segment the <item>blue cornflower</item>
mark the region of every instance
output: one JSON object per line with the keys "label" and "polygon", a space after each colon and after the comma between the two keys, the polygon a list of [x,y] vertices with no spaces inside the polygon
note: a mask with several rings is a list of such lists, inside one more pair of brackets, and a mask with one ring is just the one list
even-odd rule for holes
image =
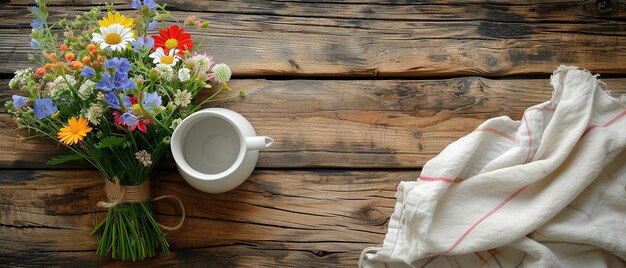
{"label": "blue cornflower", "polygon": [[156,27],[158,23],[158,22],[154,20],[152,21],[148,24],[148,30],[154,30]]}
{"label": "blue cornflower", "polygon": [[131,5],[132,8],[135,9],[139,9],[140,5],[141,5],[141,1],[139,0],[132,0]]}
{"label": "blue cornflower", "polygon": [[32,9],[32,13],[36,15],[38,15],[40,12],[39,8],[37,6],[33,6]]}
{"label": "blue cornflower", "polygon": [[35,39],[31,39],[30,44],[31,48],[38,49],[40,47],[40,43]]}
{"label": "blue cornflower", "polygon": [[156,3],[152,0],[144,0],[144,5],[152,9],[156,9],[157,8]]}
{"label": "blue cornflower", "polygon": [[39,120],[40,120],[57,112],[58,111],[57,107],[50,98],[45,98],[43,99],[37,99],[35,102],[33,109],[35,114]]}
{"label": "blue cornflower", "polygon": [[133,126],[138,124],[139,123],[139,119],[134,115],[127,112],[121,115],[121,117],[122,121],[128,126]]}
{"label": "blue cornflower", "polygon": [[95,70],[93,68],[86,66],[86,68],[85,66],[81,72],[81,74],[83,77],[90,78],[94,77],[96,74]]}
{"label": "blue cornflower", "polygon": [[159,107],[160,107],[162,103],[162,99],[161,98],[156,91],[151,93],[144,93],[143,95],[143,99],[142,104],[144,108],[144,109],[154,111]]}
{"label": "blue cornflower", "polygon": [[143,49],[152,49],[154,46],[154,40],[152,37],[148,36],[149,37],[141,38],[137,38],[137,40],[132,43],[133,47],[133,50],[137,53],[138,53]]}
{"label": "blue cornflower", "polygon": [[41,19],[35,18],[37,19],[35,19],[31,22],[31,26],[33,30],[36,30],[42,27],[44,23]]}
{"label": "blue cornflower", "polygon": [[103,75],[100,80],[96,83],[96,88],[104,91],[109,92],[114,89],[114,85],[112,76],[109,73],[105,71]]}
{"label": "blue cornflower", "polygon": [[119,101],[116,95],[113,92],[109,92],[105,94],[105,100],[109,105],[110,106],[115,109],[119,109],[120,108]]}
{"label": "blue cornflower", "polygon": [[13,104],[14,106],[19,109],[26,105],[27,101],[26,98],[18,95],[14,95],[12,96]]}

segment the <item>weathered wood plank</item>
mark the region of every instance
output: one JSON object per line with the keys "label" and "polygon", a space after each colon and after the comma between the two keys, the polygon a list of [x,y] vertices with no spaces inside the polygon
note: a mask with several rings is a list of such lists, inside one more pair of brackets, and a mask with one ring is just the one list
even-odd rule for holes
{"label": "weathered wood plank", "polygon": [[[235,190],[222,194],[207,194],[191,189],[176,172],[158,172],[153,177],[153,195],[172,194],[179,196],[184,202],[188,217],[182,229],[167,233],[173,252],[171,256],[155,258],[139,264],[145,265],[182,263],[191,264],[205,262],[210,266],[223,267],[297,266],[320,267],[355,265],[361,249],[381,242],[386,231],[387,220],[393,210],[395,190],[401,180],[415,180],[419,175],[419,171],[353,171],[331,170],[291,171],[260,171],[255,172],[251,178]],[[45,171],[14,170],[0,172],[0,262],[9,265],[60,265],[117,264],[106,258],[94,256],[96,239],[87,235],[93,226],[95,205],[102,197],[103,182],[96,171]],[[154,203],[159,219],[169,225],[178,219],[179,212],[167,203]]]}
{"label": "weathered wood plank", "polygon": [[[276,139],[274,145],[262,153],[258,165],[262,167],[307,167],[418,168],[452,142],[470,132],[486,119],[504,115],[518,120],[526,108],[550,99],[552,90],[548,79],[514,80],[494,80],[472,77],[445,80],[432,80],[410,81],[383,80],[333,81],[307,80],[273,81],[269,80],[238,80],[232,84],[237,88],[247,88],[247,97],[218,105],[240,112],[250,120],[260,135],[268,135]],[[50,168],[43,164],[58,152],[52,141],[34,139],[24,143],[18,143],[18,135],[27,136],[26,132],[15,133],[13,120],[0,107],[0,168]],[[605,79],[613,94],[626,93],[626,79]],[[0,103],[4,103],[15,92],[6,89],[7,80],[1,80]],[[165,159],[165,166],[172,166],[171,159]],[[75,163],[61,167],[75,167]]]}
{"label": "weathered wood plank", "polygon": [[[348,4],[334,3],[255,2],[233,3],[187,1],[171,5],[178,9],[195,10],[202,12],[178,11],[173,13],[180,17],[194,15],[213,22],[206,50],[232,65],[236,75],[249,76],[330,76],[443,77],[473,75],[488,76],[534,75],[551,73],[558,64],[574,64],[604,74],[626,74],[626,53],[622,48],[626,38],[626,27],[622,19],[626,12],[622,4],[604,4],[593,1],[542,3],[525,5],[479,4],[459,1],[448,4],[384,5],[357,3]],[[27,65],[30,16],[24,2],[6,4],[0,12],[0,73],[7,73]],[[73,14],[78,10],[87,10],[86,6],[54,6],[50,8],[54,18]],[[59,4],[74,3],[60,0]]]}

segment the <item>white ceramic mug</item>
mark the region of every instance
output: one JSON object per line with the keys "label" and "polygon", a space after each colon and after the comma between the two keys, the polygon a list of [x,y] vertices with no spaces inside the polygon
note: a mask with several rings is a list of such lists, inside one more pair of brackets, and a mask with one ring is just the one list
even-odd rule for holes
{"label": "white ceramic mug", "polygon": [[247,119],[233,111],[221,108],[207,108],[194,113],[183,120],[175,130],[171,139],[171,150],[179,171],[183,178],[196,189],[210,193],[221,193],[235,188],[247,179],[253,171],[258,159],[258,150],[268,147],[273,143],[273,139],[266,136],[257,136],[254,129]]}

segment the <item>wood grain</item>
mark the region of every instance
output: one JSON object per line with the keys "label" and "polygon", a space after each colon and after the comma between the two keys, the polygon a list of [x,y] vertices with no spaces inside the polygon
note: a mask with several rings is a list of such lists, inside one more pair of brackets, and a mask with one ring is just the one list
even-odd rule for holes
{"label": "wood grain", "polygon": [[[362,248],[380,243],[386,231],[387,220],[393,210],[396,187],[400,181],[417,179],[419,171],[356,171],[334,170],[303,170],[299,171],[256,171],[249,180],[233,191],[222,194],[207,194],[192,189],[176,172],[156,172],[153,177],[153,195],[172,194],[179,196],[185,205],[188,217],[182,229],[167,233],[173,252],[171,256],[162,256],[137,264],[144,265],[169,265],[173,264],[204,265],[211,267],[265,267],[272,266],[309,267],[354,266]],[[87,235],[94,223],[95,204],[104,197],[102,191],[103,182],[97,171],[47,171],[14,170],[0,172],[0,205],[2,212],[0,219],[0,262],[7,265],[34,265],[38,266],[59,265],[85,265],[118,264],[107,258],[95,256],[96,239]],[[159,220],[167,224],[174,224],[180,214],[170,203],[154,203]]]}
{"label": "wood grain", "polygon": [[[523,76],[549,74],[560,64],[573,64],[603,74],[626,74],[626,53],[622,48],[626,40],[625,5],[617,1],[599,1],[553,2],[524,5],[505,5],[501,3],[480,4],[475,1],[452,1],[448,3],[388,5],[357,3],[311,3],[256,1],[238,2],[170,1],[173,8],[180,10],[172,13],[181,19],[191,14],[212,22],[205,50],[231,65],[237,76],[293,76],[344,77],[367,76],[402,77],[445,77],[479,75],[484,77]],[[14,69],[26,67],[29,48],[30,1],[13,1],[0,8],[0,73],[12,73]],[[50,8],[53,19],[74,14],[78,10],[88,10],[90,6],[63,6],[78,1],[52,1],[59,5]],[[120,9],[130,9],[127,3]]]}
{"label": "wood grain", "polygon": [[[548,79],[516,80],[494,80],[472,77],[444,80],[414,80],[410,81],[386,80],[329,81],[317,80],[237,80],[232,84],[237,88],[245,88],[247,93],[245,98],[218,105],[232,109],[246,116],[256,128],[258,134],[272,136],[276,142],[267,150],[262,152],[258,166],[275,168],[288,167],[407,168],[418,168],[452,142],[470,132],[486,119],[506,115],[518,120],[527,107],[549,100],[552,92]],[[0,152],[0,168],[51,168],[43,164],[59,152],[56,145],[50,140],[36,139],[20,144],[18,135],[28,136],[27,132],[15,132],[13,119],[1,108],[0,113]],[[605,79],[613,94],[626,93],[626,79]],[[0,83],[0,103],[5,103],[15,91],[6,90],[7,79]],[[167,157],[162,165],[172,167],[172,159]],[[58,168],[76,168],[75,163]]]}

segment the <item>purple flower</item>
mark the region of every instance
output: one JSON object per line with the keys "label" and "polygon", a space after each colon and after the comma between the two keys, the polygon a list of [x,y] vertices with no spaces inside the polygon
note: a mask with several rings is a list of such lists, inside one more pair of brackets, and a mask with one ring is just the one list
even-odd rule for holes
{"label": "purple flower", "polygon": [[33,6],[32,9],[32,13],[36,15],[38,15],[40,12],[39,8],[37,6]]}
{"label": "purple flower", "polygon": [[14,106],[19,109],[26,105],[27,100],[25,99],[27,98],[18,95],[14,95],[12,96],[13,104]]}
{"label": "purple flower", "polygon": [[81,72],[81,74],[83,77],[90,78],[94,77],[96,74],[95,70],[92,68],[88,66],[85,66]]}
{"label": "purple flower", "polygon": [[154,30],[156,27],[158,23],[158,22],[154,20],[152,21],[148,24],[148,30]]}
{"label": "purple flower", "polygon": [[50,98],[45,98],[43,99],[37,99],[35,102],[33,109],[35,114],[39,120],[40,120],[57,112],[58,111],[57,107]]}
{"label": "purple flower", "polygon": [[142,103],[143,107],[147,110],[155,111],[162,104],[162,100],[160,96],[159,96],[157,92],[153,92],[151,93],[144,93],[143,95],[143,99]]}
{"label": "purple flower", "polygon": [[130,126],[134,126],[138,124],[139,123],[139,119],[134,115],[131,114],[127,112],[123,114],[122,113],[121,118],[124,123],[125,124],[130,127]]}
{"label": "purple flower", "polygon": [[156,3],[152,0],[144,0],[144,5],[152,9],[156,9],[157,8]]}
{"label": "purple flower", "polygon": [[36,30],[42,27],[44,23],[41,19],[35,18],[37,19],[35,19],[31,22],[31,26],[33,30]]}
{"label": "purple flower", "polygon": [[105,94],[105,99],[106,101],[109,105],[110,106],[115,109],[119,109],[120,108],[119,101],[116,95],[112,92],[109,92]]}
{"label": "purple flower", "polygon": [[141,5],[141,1],[139,0],[132,0],[131,5],[132,8],[135,9],[139,9],[140,5]]}
{"label": "purple flower", "polygon": [[38,49],[40,47],[40,43],[35,39],[31,39],[30,44],[31,48]]}

